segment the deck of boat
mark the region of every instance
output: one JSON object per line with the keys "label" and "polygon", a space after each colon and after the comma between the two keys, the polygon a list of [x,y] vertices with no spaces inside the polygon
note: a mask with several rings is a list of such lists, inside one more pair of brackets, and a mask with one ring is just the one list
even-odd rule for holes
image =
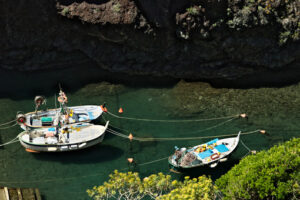
{"label": "deck of boat", "polygon": [[[61,130],[59,131],[63,131],[63,137],[61,138],[63,142],[58,142],[59,138],[55,136],[45,137],[45,133],[49,133],[54,135],[56,132],[56,128],[47,128],[31,130],[27,135],[25,131],[21,137],[21,141],[22,140],[25,142],[37,145],[41,145],[56,144],[60,145],[69,144],[74,144],[93,140],[103,135],[107,127],[108,126],[97,125],[93,125],[86,123],[82,123],[84,124],[80,124],[68,125],[68,130]],[[30,139],[31,137],[32,141]]]}

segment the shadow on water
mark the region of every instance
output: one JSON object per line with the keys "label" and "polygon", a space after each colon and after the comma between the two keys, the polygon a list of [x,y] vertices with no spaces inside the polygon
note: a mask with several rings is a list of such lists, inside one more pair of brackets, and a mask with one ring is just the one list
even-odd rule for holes
{"label": "shadow on water", "polygon": [[300,81],[300,71],[299,67],[295,67],[287,69],[270,71],[264,71],[256,72],[256,73],[232,80],[222,79],[209,80],[205,81],[208,82],[215,88],[224,88],[247,89],[251,88],[268,87],[283,87],[299,83]]}
{"label": "shadow on water", "polygon": [[59,163],[67,164],[74,163],[79,164],[96,163],[110,161],[122,156],[124,153],[120,148],[108,145],[103,144],[99,144],[79,151],[61,152],[53,153],[37,153],[33,154],[34,158],[39,160],[48,161],[61,162]]}
{"label": "shadow on water", "polygon": [[239,159],[229,158],[228,161],[220,163],[214,168],[210,168],[209,166],[196,167],[194,168],[181,170],[180,177],[183,181],[185,176],[189,176],[192,178],[196,178],[203,175],[209,176],[213,179],[211,180],[215,180],[217,179],[224,174],[229,170],[235,165],[239,163],[240,160]]}
{"label": "shadow on water", "polygon": [[32,72],[0,70],[0,83],[3,87],[1,89],[0,98],[8,97],[14,99],[32,99],[36,95],[53,96],[53,94],[57,93],[59,89],[59,84],[67,93],[74,92],[83,87],[84,85],[92,83],[98,83],[104,81],[116,84],[125,84],[137,88],[158,87],[156,88],[167,87],[171,87],[179,81],[178,79],[162,77],[164,78],[148,76],[134,76],[118,73],[112,73],[96,67],[78,66],[75,67],[62,69],[37,71]]}
{"label": "shadow on water", "polygon": [[[59,91],[59,83],[67,93],[74,92],[81,88],[86,84],[103,82],[104,81],[114,84],[124,84],[136,88],[152,88],[173,87],[180,79],[169,77],[156,77],[144,75],[130,75],[122,73],[113,73],[102,69],[98,67],[90,67],[97,65],[94,63],[89,63],[84,65],[75,65],[77,66],[61,69],[54,69],[29,72],[25,71],[13,71],[0,69],[0,83],[3,87],[1,89],[0,98],[7,97],[14,99],[24,99],[31,98],[36,95],[52,96]],[[238,88],[242,89],[264,87],[281,87],[297,83],[300,81],[300,69],[296,68],[292,68],[285,71],[274,71],[258,72],[255,74],[233,80],[218,79],[210,80],[201,79],[193,80],[187,80],[185,81],[197,82],[202,81],[209,82],[214,88]]]}

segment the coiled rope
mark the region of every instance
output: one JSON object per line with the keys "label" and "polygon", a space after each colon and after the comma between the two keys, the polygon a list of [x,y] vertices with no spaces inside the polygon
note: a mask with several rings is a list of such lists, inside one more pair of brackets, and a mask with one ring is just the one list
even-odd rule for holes
{"label": "coiled rope", "polygon": [[[223,135],[209,136],[191,137],[183,137],[173,138],[175,137],[169,138],[151,138],[133,137],[133,135],[130,139],[142,142],[153,141],[168,141],[185,140],[193,140],[200,139],[211,138],[222,137],[235,136],[238,134],[225,134]],[[114,135],[122,137],[128,139],[129,137],[129,136],[118,132],[111,129],[107,129],[108,132],[114,134]],[[259,130],[256,130],[252,131],[241,133],[241,135],[246,135],[256,133],[261,131]]]}
{"label": "coiled rope", "polygon": [[106,113],[114,117],[119,119],[132,120],[138,121],[153,122],[158,122],[173,123],[190,122],[208,121],[224,119],[235,118],[239,117],[242,114],[230,115],[232,116],[218,117],[214,118],[198,119],[191,119],[175,120],[171,120],[153,119],[138,118],[128,117],[124,117],[116,115],[108,111],[104,113]]}

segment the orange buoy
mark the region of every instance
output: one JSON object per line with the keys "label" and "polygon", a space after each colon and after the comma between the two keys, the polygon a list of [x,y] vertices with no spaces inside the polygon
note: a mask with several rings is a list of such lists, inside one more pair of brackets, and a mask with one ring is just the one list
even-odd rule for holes
{"label": "orange buoy", "polygon": [[127,159],[129,163],[133,163],[134,159],[133,158],[129,158]]}
{"label": "orange buoy", "polygon": [[133,135],[130,133],[128,137],[131,142],[133,139]]}
{"label": "orange buoy", "polygon": [[123,113],[123,111],[122,107],[118,109],[120,110],[117,112],[122,113]]}
{"label": "orange buoy", "polygon": [[245,118],[248,116],[244,113],[239,115],[241,116],[239,117]]}
{"label": "orange buoy", "polygon": [[33,150],[28,148],[24,149],[28,152],[33,153],[41,153],[39,151]]}
{"label": "orange buoy", "polygon": [[266,131],[264,130],[260,130],[261,135],[262,134],[266,134]]}
{"label": "orange buoy", "polygon": [[107,112],[107,108],[102,105],[100,105],[100,107],[103,112]]}

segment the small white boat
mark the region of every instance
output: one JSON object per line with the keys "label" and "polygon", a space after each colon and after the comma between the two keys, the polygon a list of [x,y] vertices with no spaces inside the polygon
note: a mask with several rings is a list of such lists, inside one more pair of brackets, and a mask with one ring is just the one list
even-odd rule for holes
{"label": "small white boat", "polygon": [[32,129],[27,131],[23,131],[19,136],[19,140],[22,146],[26,147],[26,151],[33,152],[57,152],[77,150],[86,148],[102,142],[106,130],[108,126],[109,122],[107,122],[105,126],[99,125],[95,125],[88,123],[78,123],[69,125],[65,125],[60,128],[56,127],[46,128]]}
{"label": "small white boat", "polygon": [[27,113],[23,115],[24,119],[23,118],[22,123],[19,123],[22,129],[26,130],[26,126],[27,127],[31,129],[40,128],[47,128],[56,127],[60,121],[65,124],[65,123],[70,124],[82,122],[89,122],[98,118],[103,112],[100,106],[92,105],[83,105],[85,106],[80,106],[68,107],[68,113],[62,114],[61,112],[61,108],[45,110],[34,112]]}
{"label": "small white boat", "polygon": [[36,111],[24,114],[17,114],[16,120],[24,131],[27,128],[33,129],[38,128],[47,128],[56,127],[59,123],[66,124],[70,124],[82,122],[89,122],[98,118],[103,112],[101,106],[93,105],[88,105],[68,107],[67,108],[66,104],[68,100],[64,92],[60,91],[57,101],[60,103],[60,108],[43,110],[38,111],[39,106],[45,103],[45,99],[41,96],[37,96],[35,99]]}
{"label": "small white boat", "polygon": [[175,153],[169,157],[168,161],[173,167],[178,169],[183,168],[192,168],[207,165],[212,168],[217,166],[218,162],[226,161],[226,157],[232,153],[236,148],[239,142],[241,132],[239,132],[237,137],[227,138],[218,140],[218,138],[203,144],[198,145],[190,148],[179,148],[181,149],[176,148]]}

